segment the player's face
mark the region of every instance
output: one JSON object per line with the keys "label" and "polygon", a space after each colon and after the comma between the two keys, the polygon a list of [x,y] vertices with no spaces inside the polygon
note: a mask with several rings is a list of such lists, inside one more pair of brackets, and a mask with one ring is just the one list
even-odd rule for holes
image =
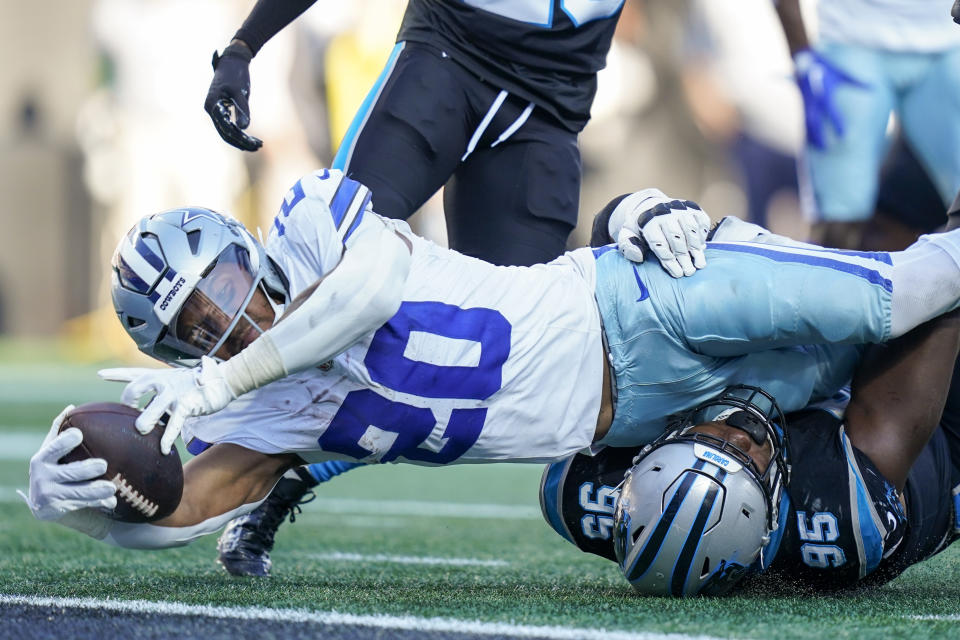
{"label": "player's face", "polygon": [[228,359],[243,349],[273,325],[275,317],[273,308],[269,303],[262,287],[258,286],[245,310],[244,316],[240,318],[230,335],[215,355],[222,359]]}
{"label": "player's face", "polygon": [[770,463],[773,453],[773,448],[769,439],[758,445],[746,432],[739,428],[728,425],[724,421],[718,422],[714,421],[700,424],[690,429],[689,433],[701,433],[719,438],[734,446],[740,452],[754,462],[759,473],[764,473]]}
{"label": "player's face", "polygon": [[[275,318],[273,310],[262,287],[257,285],[246,308],[241,308],[255,281],[244,250],[229,250],[224,252],[210,271],[203,278],[185,302],[176,321],[176,335],[203,353],[209,353],[229,329],[230,333],[213,355],[225,360],[239,352],[273,324]],[[237,323],[230,329],[235,318]]]}

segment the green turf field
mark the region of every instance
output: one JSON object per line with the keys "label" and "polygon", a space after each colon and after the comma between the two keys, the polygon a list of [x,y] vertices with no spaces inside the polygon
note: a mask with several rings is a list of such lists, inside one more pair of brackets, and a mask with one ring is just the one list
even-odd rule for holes
{"label": "green turf field", "polygon": [[757,594],[719,599],[670,600],[636,598],[613,564],[579,552],[551,531],[540,516],[537,498],[540,466],[504,465],[422,468],[392,465],[360,469],[321,487],[317,501],[307,506],[295,524],[282,527],[274,557],[275,578],[245,581],[229,577],[215,564],[215,540],[211,537],[186,548],[159,552],[136,552],[113,549],[57,526],[36,522],[14,492],[27,485],[27,461],[57,412],[68,402],[117,399],[121,387],[98,382],[91,367],[60,365],[0,365],[0,594],[140,600],[243,607],[257,606],[355,614],[381,614],[630,632],[653,639],[665,633],[744,638],[799,637],[808,638],[863,637],[960,638],[960,544],[871,594],[838,598]]}

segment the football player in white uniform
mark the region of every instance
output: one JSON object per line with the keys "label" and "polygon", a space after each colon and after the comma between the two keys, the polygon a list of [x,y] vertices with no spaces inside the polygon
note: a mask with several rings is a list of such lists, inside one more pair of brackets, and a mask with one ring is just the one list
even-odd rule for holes
{"label": "football player in white uniform", "polygon": [[[302,178],[287,195],[264,249],[237,222],[203,209],[173,210],[145,218],[121,241],[115,256],[115,303],[124,326],[145,352],[193,367],[161,370],[109,370],[104,377],[130,381],[122,397],[128,403],[155,392],[137,424],[145,432],[169,412],[162,448],[168,449],[181,429],[195,458],[186,466],[183,502],[174,514],[154,525],[111,522],[88,506],[109,505],[114,498],[105,483],[92,482],[82,498],[51,506],[57,483],[39,464],[32,472],[29,502],[34,512],[126,547],[162,547],[185,543],[257,505],[287,468],[307,462],[338,459],[435,465],[463,462],[556,460],[596,443],[634,445],[651,441],[664,430],[666,417],[709,399],[733,381],[771,387],[787,412],[829,395],[850,376],[862,344],[890,339],[960,304],[960,234],[930,235],[901,253],[852,254],[808,246],[776,246],[740,241],[714,242],[706,252],[711,267],[689,278],[673,278],[657,265],[631,262],[614,250],[584,248],[531,268],[496,267],[441,248],[412,234],[405,224],[373,214],[365,187],[325,169]],[[629,196],[649,205],[640,211],[681,207],[655,193]]]}

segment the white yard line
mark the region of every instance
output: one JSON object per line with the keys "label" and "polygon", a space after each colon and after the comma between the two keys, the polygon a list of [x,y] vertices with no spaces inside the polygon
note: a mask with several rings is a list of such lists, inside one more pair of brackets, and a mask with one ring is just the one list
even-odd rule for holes
{"label": "white yard line", "polygon": [[26,461],[35,453],[43,441],[45,433],[36,430],[30,431],[19,426],[12,429],[5,428],[0,434],[0,461]]}
{"label": "white yard line", "polygon": [[328,553],[312,553],[296,554],[300,557],[305,557],[310,559],[332,561],[393,563],[398,564],[429,565],[462,566],[500,567],[509,566],[509,562],[502,560],[486,560],[471,558],[455,558],[377,554],[365,554],[338,552],[330,552]]}
{"label": "white yard line", "polygon": [[[22,498],[16,493],[17,489],[16,487],[12,487],[0,486],[0,503],[12,503],[10,502],[18,503],[16,502],[23,503]],[[27,480],[25,477],[23,487],[19,488],[26,493],[27,489]]]}
{"label": "white yard line", "polygon": [[908,616],[910,620],[937,621],[960,622],[960,614],[931,614],[927,615],[916,615]]}
{"label": "white yard line", "polygon": [[355,626],[408,631],[511,636],[521,638],[544,638],[559,640],[715,640],[710,637],[670,633],[610,631],[602,629],[591,629],[495,623],[447,618],[424,618],[411,616],[367,615],[347,614],[334,611],[318,612],[301,609],[285,609],[261,607],[229,607],[202,605],[191,605],[173,602],[131,601],[108,600],[92,598],[68,598],[4,595],[0,594],[0,605],[14,605],[84,609],[134,614],[152,614],[213,617],[215,618]]}

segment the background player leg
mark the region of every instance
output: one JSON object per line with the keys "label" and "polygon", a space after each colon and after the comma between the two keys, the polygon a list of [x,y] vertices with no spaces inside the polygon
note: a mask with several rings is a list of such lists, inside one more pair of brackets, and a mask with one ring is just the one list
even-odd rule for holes
{"label": "background player leg", "polygon": [[873,212],[877,191],[879,169],[886,150],[885,130],[890,113],[894,106],[893,90],[889,85],[881,56],[876,52],[860,47],[832,44],[825,47],[821,53],[838,67],[864,83],[866,87],[844,85],[836,89],[835,98],[837,106],[844,118],[844,132],[842,136],[829,133],[825,149],[819,149],[808,142],[802,162],[801,177],[808,203],[815,211],[817,221],[811,230],[811,238],[814,243],[826,246],[855,249],[859,246],[862,228]]}
{"label": "background player leg", "polygon": [[960,186],[960,124],[957,120],[955,106],[960,98],[960,47],[933,59],[923,67],[922,80],[915,83],[902,101],[900,109],[903,133],[916,153],[917,158],[929,176],[944,205],[950,204]]}
{"label": "background player leg", "polygon": [[444,185],[457,166],[471,134],[470,104],[460,86],[465,70],[434,48],[414,43],[406,43],[389,75],[371,89],[371,102],[363,105],[356,115],[334,159],[333,167],[343,170],[346,175],[371,189],[374,209],[379,215],[406,220]]}

